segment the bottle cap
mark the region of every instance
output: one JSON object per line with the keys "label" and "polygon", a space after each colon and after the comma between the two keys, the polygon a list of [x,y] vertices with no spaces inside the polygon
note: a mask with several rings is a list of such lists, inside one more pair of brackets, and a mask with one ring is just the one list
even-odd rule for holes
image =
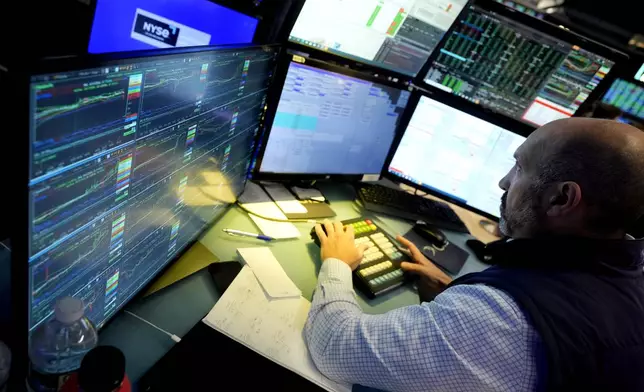
{"label": "bottle cap", "polygon": [[118,348],[111,346],[98,346],[87,353],[82,360],[78,375],[79,386],[83,392],[111,392],[118,389],[124,381],[125,375],[125,358],[122,352]]}
{"label": "bottle cap", "polygon": [[83,302],[81,299],[70,297],[64,297],[56,300],[55,311],[55,316],[56,320],[60,322],[65,324],[69,324],[75,322],[79,320],[83,317],[84,313],[84,307]]}

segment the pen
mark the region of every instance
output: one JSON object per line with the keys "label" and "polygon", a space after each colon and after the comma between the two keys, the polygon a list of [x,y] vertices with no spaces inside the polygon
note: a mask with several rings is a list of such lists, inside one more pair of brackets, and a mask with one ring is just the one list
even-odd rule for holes
{"label": "pen", "polygon": [[231,229],[223,229],[224,232],[232,236],[238,236],[255,238],[266,241],[270,241],[274,240],[274,238],[267,236],[259,234],[252,233]]}

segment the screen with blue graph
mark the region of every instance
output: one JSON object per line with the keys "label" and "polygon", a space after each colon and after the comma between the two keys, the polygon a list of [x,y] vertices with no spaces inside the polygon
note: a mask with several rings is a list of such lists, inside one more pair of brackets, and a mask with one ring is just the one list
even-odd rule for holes
{"label": "screen with blue graph", "polygon": [[507,116],[534,126],[540,126],[554,120],[573,116],[614,65],[612,61],[581,47],[542,32],[476,5],[471,5],[463,12],[437,50],[437,54],[430,62],[430,67],[425,79],[426,83]]}
{"label": "screen with blue graph", "polygon": [[260,172],[282,174],[338,174],[343,175],[380,174],[396,133],[398,123],[410,96],[408,91],[305,65],[291,62],[260,166]]}
{"label": "screen with blue graph", "polygon": [[30,220],[29,244],[30,332],[52,316],[55,300],[62,296],[73,296],[84,300],[87,315],[99,328],[203,231],[243,190],[274,64],[274,49],[246,48],[206,51],[103,63],[101,67],[32,76],[30,90],[30,177],[29,186]]}
{"label": "screen with blue graph", "polygon": [[258,23],[257,19],[206,0],[97,0],[95,14],[90,37],[88,51],[94,53],[117,52],[161,48],[210,45],[243,44],[252,42]]}
{"label": "screen with blue graph", "polygon": [[644,120],[644,88],[643,86],[620,79],[616,79],[601,101],[607,104],[614,106],[626,113],[633,116]]}

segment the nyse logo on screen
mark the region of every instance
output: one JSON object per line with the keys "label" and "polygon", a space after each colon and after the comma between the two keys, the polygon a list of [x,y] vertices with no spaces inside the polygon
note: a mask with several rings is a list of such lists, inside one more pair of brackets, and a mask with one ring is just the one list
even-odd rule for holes
{"label": "nyse logo on screen", "polygon": [[139,13],[137,14],[134,28],[134,32],[141,34],[145,36],[162,42],[168,45],[175,46],[176,45],[180,30],[179,28],[166,23],[146,16]]}

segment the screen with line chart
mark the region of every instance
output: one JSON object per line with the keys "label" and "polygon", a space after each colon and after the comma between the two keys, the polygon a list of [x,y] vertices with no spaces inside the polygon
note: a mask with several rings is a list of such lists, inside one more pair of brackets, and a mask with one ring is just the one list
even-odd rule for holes
{"label": "screen with line chart", "polygon": [[29,246],[30,332],[51,316],[55,300],[62,296],[74,296],[85,301],[87,315],[99,328],[229,206],[243,189],[266,99],[266,93],[273,72],[276,53],[272,48],[235,48],[105,62],[100,67],[32,76],[30,90],[30,173],[29,185],[30,223]]}
{"label": "screen with line chart", "polygon": [[573,116],[614,65],[613,61],[557,38],[475,5],[471,5],[460,16],[432,59],[425,82],[431,85],[508,116],[530,124],[539,126],[554,120]]}

